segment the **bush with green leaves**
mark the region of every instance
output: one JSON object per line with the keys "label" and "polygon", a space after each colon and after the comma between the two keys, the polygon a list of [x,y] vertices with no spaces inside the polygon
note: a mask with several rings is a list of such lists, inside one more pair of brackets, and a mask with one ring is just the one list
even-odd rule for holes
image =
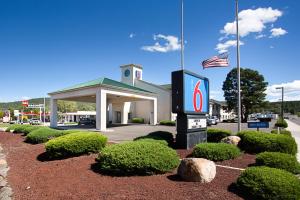
{"label": "bush with green leaves", "polygon": [[161,120],[159,124],[161,125],[172,126],[176,126],[176,122],[175,121],[167,120],[162,120],[162,122]]}
{"label": "bush with green leaves", "polygon": [[249,153],[259,153],[267,151],[270,152],[277,152],[286,153],[294,155],[297,153],[297,145],[294,138],[292,137],[287,137],[286,135],[280,134],[276,134],[268,133],[257,131],[243,131],[236,134],[242,139],[239,143],[239,147],[243,150]]}
{"label": "bush with green leaves", "polygon": [[24,125],[20,125],[16,127],[15,127],[13,131],[15,133],[24,133],[22,134],[26,135],[31,132],[40,128],[41,128],[40,126]]}
{"label": "bush with green leaves", "polygon": [[161,140],[166,141],[168,145],[172,146],[174,142],[173,134],[169,132],[163,131],[154,131],[156,132],[152,132],[145,136],[141,136],[134,139],[135,141],[138,140],[144,139]]}
{"label": "bush with green leaves", "polygon": [[256,165],[261,166],[266,166],[274,168],[282,169],[290,172],[296,174],[300,173],[300,165],[295,156],[288,154],[276,152],[264,152],[259,154],[258,154],[256,158]]}
{"label": "bush with green leaves", "polygon": [[[281,129],[279,132],[279,134],[281,134],[286,135],[291,137],[292,136],[291,132],[285,129]],[[276,134],[278,133],[278,130],[275,130],[275,129],[271,131],[271,133]]]}
{"label": "bush with green leaves", "polygon": [[212,128],[207,130],[207,142],[211,142],[214,143],[222,141],[220,140],[226,137],[231,135],[232,134],[231,131],[222,129],[216,129]]}
{"label": "bush with green leaves", "polygon": [[300,112],[297,112],[297,116],[300,117]]}
{"label": "bush with green leaves", "polygon": [[66,134],[68,134],[63,132],[65,131],[53,129],[47,127],[43,127],[41,128],[40,128],[31,132],[27,135],[25,140],[26,142],[34,144],[47,142],[49,140],[53,138],[61,136]]}
{"label": "bush with green leaves", "polygon": [[19,127],[23,125],[19,124],[12,124],[14,125],[10,125],[6,128],[5,132],[8,132],[15,131],[13,130]]}
{"label": "bush with green leaves", "polygon": [[243,171],[237,180],[237,188],[245,194],[252,199],[273,200],[291,200],[300,199],[300,180],[295,176],[291,173],[280,169],[271,168],[267,167],[251,167]]}
{"label": "bush with green leaves", "polygon": [[45,144],[46,151],[48,156],[51,158],[62,158],[74,156],[78,156],[84,154],[92,153],[96,153],[100,151],[106,145],[107,141],[107,137],[101,134],[94,132],[74,132],[76,133],[71,133],[66,135],[55,138],[49,141]]}
{"label": "bush with green leaves", "polygon": [[144,119],[142,118],[132,118],[132,123],[144,123]]}
{"label": "bush with green leaves", "polygon": [[168,146],[168,142],[164,140],[159,139],[146,138],[142,139],[134,140],[137,142],[155,142]]}
{"label": "bush with green leaves", "polygon": [[122,176],[127,175],[144,175],[161,174],[172,171],[174,169],[179,165],[179,158],[176,151],[165,145],[155,142],[151,142],[136,141],[124,143],[111,145],[106,147],[99,153],[99,157],[97,159],[97,168],[103,173]]}
{"label": "bush with green leaves", "polygon": [[236,145],[221,143],[200,143],[194,147],[192,154],[194,157],[201,158],[205,158],[209,160],[217,161],[221,161],[226,160],[233,159],[239,156],[241,153],[238,147],[234,146]]}
{"label": "bush with green leaves", "polygon": [[287,121],[282,118],[280,118],[276,121],[275,126],[278,127],[287,128],[288,126],[287,122],[285,122]]}

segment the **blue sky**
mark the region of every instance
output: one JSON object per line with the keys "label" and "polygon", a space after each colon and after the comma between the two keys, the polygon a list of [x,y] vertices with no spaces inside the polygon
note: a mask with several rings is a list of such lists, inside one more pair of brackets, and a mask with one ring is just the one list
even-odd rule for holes
{"label": "blue sky", "polygon": [[[1,77],[0,102],[13,101],[28,97],[32,98],[45,96],[49,92],[82,82],[104,76],[120,81],[120,64],[139,63],[144,67],[143,79],[158,84],[170,83],[170,72],[179,69],[180,63],[180,0],[174,0],[62,0],[0,0],[0,67]],[[299,63],[294,61],[299,57],[300,47],[299,37],[300,33],[300,28],[297,21],[300,17],[300,2],[293,0],[240,0],[241,45],[241,66],[255,69],[264,75],[269,84],[267,92],[269,100],[275,101],[280,98],[280,92],[273,89],[280,84],[286,88],[286,100],[300,100],[300,74]],[[211,97],[223,100],[222,84],[228,72],[236,65],[233,29],[234,13],[234,1],[185,0],[185,65],[187,69],[210,78]],[[204,70],[200,65],[201,61],[219,52],[229,50],[230,60],[230,67]]]}

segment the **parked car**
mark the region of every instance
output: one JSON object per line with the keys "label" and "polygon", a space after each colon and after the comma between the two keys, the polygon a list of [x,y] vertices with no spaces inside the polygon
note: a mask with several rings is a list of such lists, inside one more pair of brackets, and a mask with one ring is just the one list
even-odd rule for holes
{"label": "parked car", "polygon": [[32,125],[40,125],[41,123],[41,121],[39,119],[33,118],[29,120],[29,124]]}
{"label": "parked car", "polygon": [[79,122],[78,121],[78,125],[95,125],[96,123],[95,124],[96,121],[92,119],[88,118],[81,118]]}
{"label": "parked car", "polygon": [[217,122],[215,118],[210,117],[208,118],[207,119],[207,125],[209,126],[213,125],[217,125]]}
{"label": "parked car", "polygon": [[212,119],[213,117],[216,121],[216,123],[219,123],[220,121],[218,117],[216,116],[212,116]]}

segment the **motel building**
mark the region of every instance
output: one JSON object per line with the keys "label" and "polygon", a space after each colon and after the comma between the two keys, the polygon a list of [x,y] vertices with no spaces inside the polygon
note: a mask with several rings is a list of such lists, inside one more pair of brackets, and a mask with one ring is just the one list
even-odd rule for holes
{"label": "motel building", "polygon": [[158,121],[165,120],[175,120],[176,115],[171,113],[171,85],[159,85],[147,82],[143,80],[143,66],[132,64],[121,66],[121,81],[116,81],[105,77],[79,84],[53,92],[49,93],[51,106],[50,127],[57,127],[57,100],[77,101],[82,102],[96,103],[96,129],[102,131],[106,131],[107,125],[110,124],[128,124],[132,118],[136,117],[143,118],[145,122],[152,125],[156,125]]}

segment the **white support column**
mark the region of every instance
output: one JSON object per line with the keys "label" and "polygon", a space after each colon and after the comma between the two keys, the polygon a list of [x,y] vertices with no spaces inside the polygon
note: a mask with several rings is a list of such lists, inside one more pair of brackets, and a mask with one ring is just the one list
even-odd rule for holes
{"label": "white support column", "polygon": [[150,119],[150,124],[152,125],[156,125],[157,123],[157,99],[155,99],[151,101],[152,106],[152,110],[150,116],[151,116]]}
{"label": "white support column", "polygon": [[113,108],[112,103],[108,103],[109,104],[108,107],[109,112],[108,110],[109,113],[108,114],[108,122],[113,122]]}
{"label": "white support column", "polygon": [[50,107],[51,111],[50,120],[50,127],[54,128],[57,127],[57,100],[52,98],[50,100]]}
{"label": "white support column", "polygon": [[132,103],[128,102],[124,102],[122,106],[121,117],[121,123],[124,124],[128,124],[128,115],[130,108],[130,104]]}
{"label": "white support column", "polygon": [[106,98],[106,92],[101,89],[97,91],[96,96],[96,129],[97,129],[101,131],[106,131],[106,122],[107,124],[106,117],[107,113]]}

